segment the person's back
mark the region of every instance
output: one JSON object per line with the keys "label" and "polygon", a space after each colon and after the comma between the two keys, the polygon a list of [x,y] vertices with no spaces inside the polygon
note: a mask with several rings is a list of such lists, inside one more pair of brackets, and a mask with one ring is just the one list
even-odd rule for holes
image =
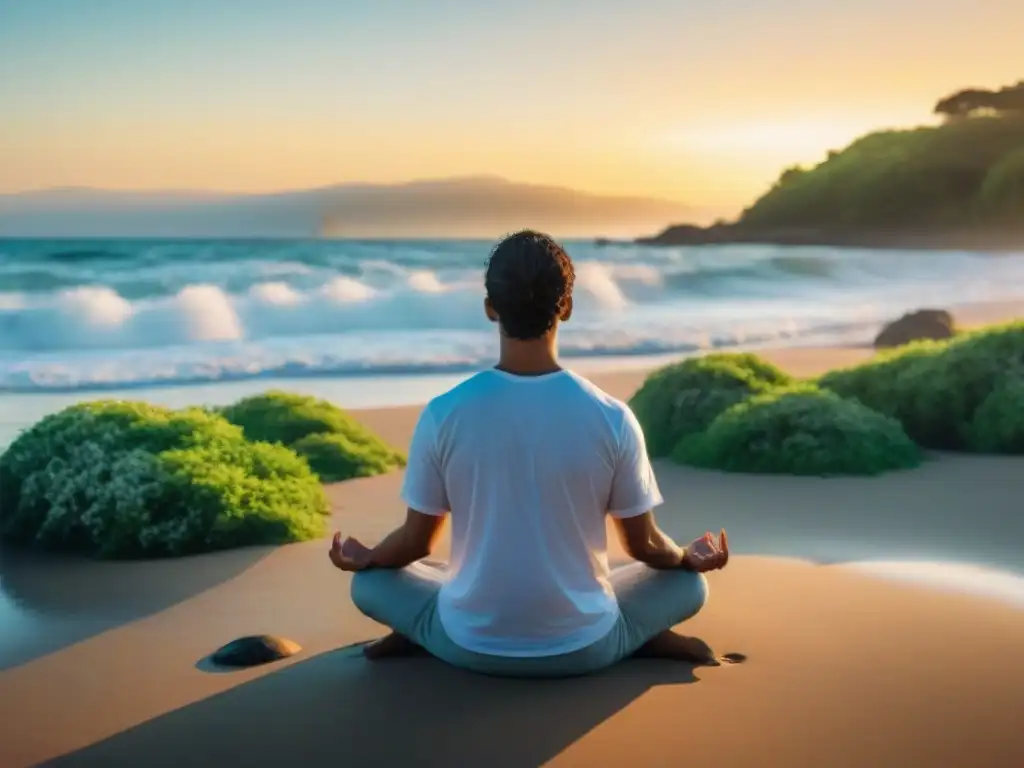
{"label": "person's back", "polygon": [[[567,370],[535,376],[521,376],[493,369],[479,374],[427,405],[412,452],[426,451],[437,464],[452,522],[451,576],[440,593],[439,608],[442,625],[454,641],[473,651],[511,656],[528,656],[570,652],[601,638],[615,622],[619,613],[608,578],[606,511],[624,515],[643,513],[661,501],[649,467],[640,467],[640,485],[633,481],[635,470],[615,484],[616,469],[635,452],[637,428],[628,407]],[[410,466],[404,501],[415,508],[424,503],[413,495],[433,481],[420,476],[418,464]]]}
{"label": "person's back", "polygon": [[[560,676],[592,672],[636,653],[688,660],[713,660],[705,644],[671,632],[671,627],[695,614],[706,601],[707,587],[702,573],[725,566],[729,555],[724,531],[717,541],[709,532],[683,550],[658,528],[651,509],[662,502],[645,447],[643,433],[630,409],[558,364],[556,329],[572,315],[573,264],[565,250],[546,235],[526,230],[504,239],[493,251],[485,274],[485,314],[500,330],[500,362],[430,403],[421,415],[413,437],[402,492],[407,508],[406,522],[373,548],[336,533],[329,557],[341,570],[354,571],[352,599],[363,613],[394,629],[392,634],[365,650],[370,659],[399,654],[420,647],[456,666],[492,674],[520,676]],[[605,524],[610,516],[626,552],[639,562],[609,572]],[[424,565],[447,518],[452,520],[452,558],[447,569]]]}

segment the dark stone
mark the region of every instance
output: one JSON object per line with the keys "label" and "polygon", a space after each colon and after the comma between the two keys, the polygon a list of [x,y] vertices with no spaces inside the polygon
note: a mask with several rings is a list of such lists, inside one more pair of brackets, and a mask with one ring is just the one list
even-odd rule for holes
{"label": "dark stone", "polygon": [[267,635],[258,635],[239,638],[223,646],[212,654],[211,661],[217,665],[233,667],[246,667],[259,665],[276,661],[294,655],[302,649],[298,644],[288,639]]}
{"label": "dark stone", "polygon": [[943,310],[923,309],[905,315],[883,327],[873,343],[876,348],[888,348],[901,346],[919,340],[941,340],[950,338],[955,335],[954,319],[950,313]]}

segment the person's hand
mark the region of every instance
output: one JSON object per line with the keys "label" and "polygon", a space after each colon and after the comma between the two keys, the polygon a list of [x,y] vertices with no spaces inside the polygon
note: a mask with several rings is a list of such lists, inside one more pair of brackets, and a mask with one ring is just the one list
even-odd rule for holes
{"label": "person's hand", "polygon": [[684,568],[700,573],[721,569],[727,564],[729,557],[728,538],[723,528],[717,539],[709,532],[698,538],[685,548],[682,564]]}
{"label": "person's hand", "polygon": [[353,537],[349,537],[342,541],[340,532],[336,532],[333,538],[329,556],[333,564],[341,570],[353,572],[363,570],[369,566],[372,550]]}

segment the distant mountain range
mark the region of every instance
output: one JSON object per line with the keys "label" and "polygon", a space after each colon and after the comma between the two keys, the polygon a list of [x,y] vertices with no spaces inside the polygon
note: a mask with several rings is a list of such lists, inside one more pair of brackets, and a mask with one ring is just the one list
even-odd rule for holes
{"label": "distant mountain range", "polygon": [[694,211],[677,202],[651,198],[602,196],[559,187],[514,183],[494,176],[418,181],[394,185],[352,184],[266,194],[241,194],[194,191],[115,191],[87,188],[64,188],[0,195],[0,237],[263,237],[284,238],[336,237],[495,237],[509,231],[529,227],[564,237],[593,236],[625,237],[663,227],[666,222],[694,216]]}

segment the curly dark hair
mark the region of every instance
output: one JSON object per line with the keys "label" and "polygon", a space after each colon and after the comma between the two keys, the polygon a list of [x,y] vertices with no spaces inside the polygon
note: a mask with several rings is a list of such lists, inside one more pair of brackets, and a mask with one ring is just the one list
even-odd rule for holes
{"label": "curly dark hair", "polygon": [[497,244],[490,255],[485,277],[485,284],[489,303],[498,316],[505,335],[517,340],[531,340],[541,338],[551,330],[559,320],[564,319],[570,305],[575,275],[573,263],[565,250],[548,235],[529,230],[524,230],[508,236]]}

